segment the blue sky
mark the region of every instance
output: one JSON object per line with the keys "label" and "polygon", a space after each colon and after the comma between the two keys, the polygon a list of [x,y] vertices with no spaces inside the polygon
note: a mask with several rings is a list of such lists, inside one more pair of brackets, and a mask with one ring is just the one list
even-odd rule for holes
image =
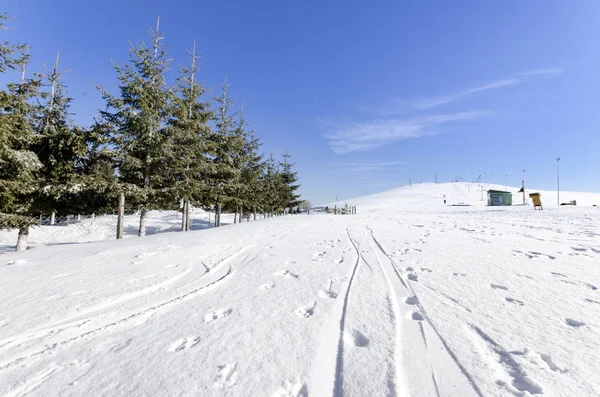
{"label": "blue sky", "polygon": [[[15,29],[1,34],[11,41],[27,41],[32,47],[34,70],[52,63],[57,49],[61,51],[61,67],[71,71],[64,77],[73,98],[76,121],[86,125],[103,105],[95,83],[116,93],[116,78],[110,60],[120,63],[126,60],[129,43],[148,39],[147,30],[155,25],[158,15],[175,71],[178,65],[187,62],[186,51],[195,39],[202,56],[200,77],[214,93],[227,75],[232,96],[239,106],[243,100],[249,123],[263,139],[265,151],[279,155],[287,148],[296,162],[302,184],[301,193],[315,203],[364,195],[414,182],[458,179],[473,180],[481,173],[486,181],[519,185],[525,168],[528,185],[550,190],[556,186],[556,157],[561,156],[561,189],[599,192],[600,149],[600,49],[600,1],[551,1],[353,1],[191,1],[124,0],[43,2],[35,0],[2,1],[0,8],[21,19],[10,24]],[[16,76],[1,76],[1,83]]]}

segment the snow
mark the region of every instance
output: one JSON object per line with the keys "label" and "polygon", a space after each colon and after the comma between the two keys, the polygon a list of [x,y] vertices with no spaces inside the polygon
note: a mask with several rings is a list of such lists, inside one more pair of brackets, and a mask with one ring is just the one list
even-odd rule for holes
{"label": "snow", "polygon": [[[599,212],[600,194],[561,192],[561,201],[577,200],[578,206],[558,207],[554,192],[542,192],[544,211],[534,211],[532,206],[486,207],[475,184],[418,184],[347,202],[358,207],[358,215],[301,215],[272,218],[186,233],[157,231],[177,230],[178,222],[175,212],[151,213],[148,224],[154,235],[115,241],[113,217],[100,217],[73,225],[40,227],[31,231],[32,250],[0,254],[0,395],[121,396],[170,395],[195,396],[596,396],[600,395],[600,231]],[[198,230],[208,226],[207,215],[198,210],[192,216]],[[3,232],[0,244],[9,246],[15,236]],[[444,193],[449,204],[465,203],[471,206],[443,206]],[[127,218],[134,234],[136,218]]]}

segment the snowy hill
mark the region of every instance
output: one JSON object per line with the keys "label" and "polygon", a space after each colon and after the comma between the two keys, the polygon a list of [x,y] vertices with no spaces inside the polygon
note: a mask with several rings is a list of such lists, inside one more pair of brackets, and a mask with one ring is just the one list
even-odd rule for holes
{"label": "snowy hill", "polygon": [[[452,182],[450,183],[424,183],[411,186],[404,186],[368,196],[327,204],[330,207],[347,203],[366,209],[372,210],[396,209],[415,210],[439,208],[443,203],[445,195],[448,205],[458,204],[462,203],[479,207],[487,205],[487,190],[498,190],[511,192],[513,196],[513,205],[523,204],[523,195],[519,192],[520,187],[507,187],[503,185],[470,183],[466,182]],[[595,204],[600,206],[600,193],[560,191],[560,198],[561,204],[575,199],[579,206],[591,206]],[[558,206],[556,191],[549,191],[525,188],[526,204],[531,205],[530,193],[541,192],[543,207],[549,208]]]}
{"label": "snowy hill", "polygon": [[[534,211],[531,206],[485,207],[475,184],[415,184],[347,202],[358,206],[358,215],[302,215],[273,218],[209,229],[207,214],[196,213],[196,231],[160,233],[178,228],[177,213],[152,213],[154,235],[115,241],[111,217],[98,217],[75,225],[36,228],[31,237],[34,249],[0,255],[0,396],[83,396],[388,396],[600,396],[600,208],[592,207],[600,195],[561,192],[561,201],[577,199],[578,207],[557,207],[554,192],[541,192],[546,211]],[[444,193],[449,204],[464,202],[470,207],[443,206]],[[130,236],[135,232],[136,218],[129,219]],[[13,239],[9,234],[1,234],[2,244]]]}

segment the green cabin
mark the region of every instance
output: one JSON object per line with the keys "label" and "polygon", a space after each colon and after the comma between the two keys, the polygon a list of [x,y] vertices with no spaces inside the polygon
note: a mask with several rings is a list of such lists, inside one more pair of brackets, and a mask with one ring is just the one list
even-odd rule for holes
{"label": "green cabin", "polygon": [[512,205],[512,193],[510,192],[495,190],[488,190],[487,194],[488,196],[488,206],[508,206]]}

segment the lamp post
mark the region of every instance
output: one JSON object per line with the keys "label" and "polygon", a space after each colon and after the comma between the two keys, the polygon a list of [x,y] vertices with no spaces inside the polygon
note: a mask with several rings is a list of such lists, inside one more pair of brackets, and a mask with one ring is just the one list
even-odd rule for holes
{"label": "lamp post", "polygon": [[560,207],[560,168],[559,166],[561,158],[559,157],[556,158],[557,164],[557,203]]}

